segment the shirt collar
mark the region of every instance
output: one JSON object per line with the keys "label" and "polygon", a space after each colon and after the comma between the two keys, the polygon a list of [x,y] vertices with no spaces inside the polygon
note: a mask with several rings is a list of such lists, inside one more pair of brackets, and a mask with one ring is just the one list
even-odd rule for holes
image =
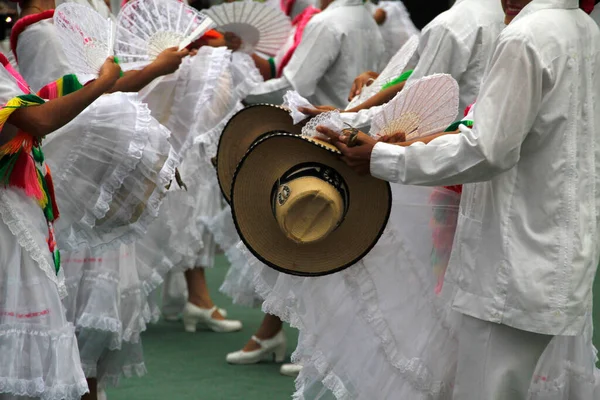
{"label": "shirt collar", "polygon": [[327,7],[325,11],[341,7],[354,6],[364,5],[364,4],[363,0],[335,0]]}
{"label": "shirt collar", "polygon": [[534,0],[526,6],[515,18],[514,21],[524,17],[533,13],[540,10],[549,9],[579,9],[579,0]]}

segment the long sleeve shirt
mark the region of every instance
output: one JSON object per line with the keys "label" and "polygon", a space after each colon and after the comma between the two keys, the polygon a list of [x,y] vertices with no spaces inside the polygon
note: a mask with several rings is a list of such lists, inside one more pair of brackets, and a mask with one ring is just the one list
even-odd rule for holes
{"label": "long sleeve shirt", "polygon": [[376,69],[384,51],[384,45],[378,27],[361,0],[335,0],[331,5],[311,19],[304,31],[302,40],[283,72],[281,77],[267,81],[257,87],[246,99],[246,103],[264,103],[281,104],[285,93],[289,90],[294,90],[314,104],[330,104],[343,109],[348,102],[347,97],[354,78],[364,71]]}
{"label": "long sleeve shirt", "polygon": [[528,4],[501,34],[484,78],[474,111],[474,129],[461,126],[461,134],[439,137],[426,145],[416,144],[406,148],[380,143],[375,146],[371,161],[371,174],[387,181],[430,186],[464,184],[456,235],[446,280],[457,284],[452,307],[474,317],[538,333],[556,335],[575,335],[580,333],[592,306],[592,287],[599,256],[598,228],[600,212],[600,104],[595,98],[600,92],[600,31],[594,21],[578,8],[578,0],[537,0]]}

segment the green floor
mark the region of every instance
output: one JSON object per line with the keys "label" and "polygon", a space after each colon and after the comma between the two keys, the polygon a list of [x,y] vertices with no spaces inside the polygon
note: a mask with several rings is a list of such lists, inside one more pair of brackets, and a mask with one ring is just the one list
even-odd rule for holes
{"label": "green floor", "polygon": [[[143,336],[146,362],[148,373],[144,378],[123,379],[121,387],[107,391],[109,400],[270,400],[289,399],[293,391],[293,379],[278,375],[278,364],[266,363],[250,366],[229,366],[224,359],[226,353],[239,349],[256,329],[262,317],[260,310],[240,307],[232,305],[229,299],[219,293],[218,288],[224,277],[227,270],[226,260],[221,255],[215,268],[208,271],[207,275],[213,297],[218,305],[226,308],[231,318],[238,319],[244,323],[244,328],[240,333],[220,334],[200,331],[194,334],[184,332],[181,324],[161,322],[157,325],[151,326]],[[289,342],[288,347],[289,355],[295,349],[297,332],[286,327]],[[599,347],[600,341],[600,329],[595,329],[594,343]],[[600,307],[595,307],[594,312],[594,321],[600,321]],[[600,294],[600,279],[595,279],[594,292]]]}
{"label": "green floor", "polygon": [[[237,350],[243,345],[257,328],[262,318],[260,310],[235,306],[217,290],[227,271],[227,263],[221,255],[215,268],[207,272],[211,293],[216,304],[227,309],[230,318],[241,320],[245,328],[239,333],[222,334],[200,331],[194,334],[184,332],[183,327],[180,323],[167,323],[161,321],[158,325],[150,326],[143,336],[145,357],[148,374],[142,378],[124,379],[118,388],[108,390],[108,400],[270,400],[289,399],[293,393],[294,379],[279,375],[279,365],[268,363],[250,366],[230,366],[225,361],[226,353]],[[296,345],[297,331],[286,327],[288,335],[288,349],[290,356]]]}

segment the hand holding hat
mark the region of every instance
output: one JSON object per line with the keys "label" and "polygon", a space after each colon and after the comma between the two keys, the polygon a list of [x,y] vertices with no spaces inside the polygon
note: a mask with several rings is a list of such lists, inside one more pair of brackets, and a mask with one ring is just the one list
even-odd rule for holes
{"label": "hand holding hat", "polygon": [[350,129],[345,130],[340,134],[324,126],[318,126],[317,131],[327,136],[332,144],[342,153],[341,159],[356,172],[363,175],[370,173],[370,164],[371,154],[375,145],[377,144],[377,140],[366,134],[357,130]]}

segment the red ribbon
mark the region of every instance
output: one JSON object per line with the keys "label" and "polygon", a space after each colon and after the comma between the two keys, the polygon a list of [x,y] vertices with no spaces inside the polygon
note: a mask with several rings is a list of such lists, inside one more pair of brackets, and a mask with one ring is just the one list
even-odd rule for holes
{"label": "red ribbon", "polygon": [[589,14],[594,10],[595,4],[595,0],[580,0],[579,3],[580,8],[588,14]]}

